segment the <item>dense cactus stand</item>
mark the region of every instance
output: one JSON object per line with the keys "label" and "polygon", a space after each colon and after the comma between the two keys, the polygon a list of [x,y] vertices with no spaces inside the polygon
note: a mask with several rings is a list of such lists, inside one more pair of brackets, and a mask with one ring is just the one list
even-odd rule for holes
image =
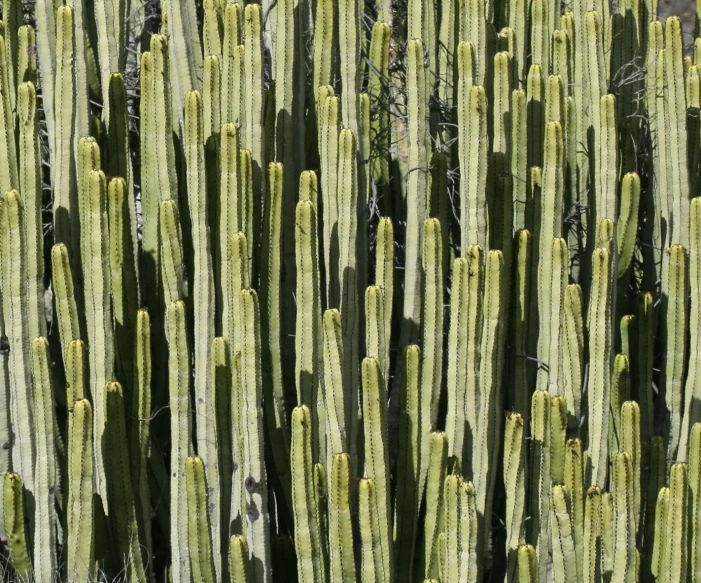
{"label": "dense cactus stand", "polygon": [[145,583],[701,583],[701,38],[687,47],[679,17],[659,21],[656,0],[263,0],[262,4],[204,0],[3,1],[0,31],[0,473],[0,580],[43,583],[123,581]]}

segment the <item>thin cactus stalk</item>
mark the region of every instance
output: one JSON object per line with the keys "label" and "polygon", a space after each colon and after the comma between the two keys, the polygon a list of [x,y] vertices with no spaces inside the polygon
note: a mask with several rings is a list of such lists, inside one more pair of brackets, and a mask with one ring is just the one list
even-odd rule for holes
{"label": "thin cactus stalk", "polygon": [[517,412],[507,415],[504,432],[504,483],[507,494],[506,525],[507,530],[506,545],[507,557],[510,565],[516,558],[518,547],[525,542],[526,494],[525,476],[526,454],[525,426],[523,417]]}
{"label": "thin cactus stalk", "polygon": [[427,470],[425,485],[426,522],[424,526],[425,535],[424,542],[424,573],[426,578],[439,577],[439,553],[440,549],[439,536],[442,531],[441,525],[442,521],[443,490],[447,469],[447,435],[442,432],[434,432],[430,435]]}
{"label": "thin cactus stalk", "polygon": [[247,543],[245,537],[241,535],[233,535],[230,540],[229,549],[229,559],[228,559],[230,583],[250,583],[251,579],[249,561],[249,552]]}
{"label": "thin cactus stalk", "polygon": [[329,575],[330,581],[338,581],[342,583],[356,582],[356,571],[354,553],[350,503],[351,482],[350,467],[350,458],[345,452],[333,456],[330,478],[329,497]]}

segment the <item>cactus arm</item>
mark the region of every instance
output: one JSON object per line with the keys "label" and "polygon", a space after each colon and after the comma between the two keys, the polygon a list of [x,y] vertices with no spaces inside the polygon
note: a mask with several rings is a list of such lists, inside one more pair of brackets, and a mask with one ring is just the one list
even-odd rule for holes
{"label": "cactus arm", "polygon": [[400,339],[400,347],[418,339],[421,303],[421,265],[422,231],[426,214],[428,182],[428,134],[427,121],[428,117],[423,45],[420,40],[410,40],[407,46],[407,106],[409,151],[406,196],[407,210],[406,243],[407,260],[405,268],[403,314],[403,323]]}
{"label": "cactus arm", "polygon": [[323,313],[323,369],[324,381],[322,385],[324,394],[327,440],[327,465],[331,466],[334,456],[348,451],[348,446],[346,420],[346,397],[342,364],[343,360],[343,352],[341,318],[339,310],[331,309]]}
{"label": "cactus arm", "polygon": [[511,97],[512,101],[511,108],[511,147],[510,164],[511,172],[514,178],[513,207],[513,226],[515,230],[532,228],[531,219],[532,204],[530,204],[528,197],[528,156],[527,109],[526,92],[522,89],[513,89]]}
{"label": "cactus arm", "polygon": [[350,457],[345,453],[340,453],[333,456],[329,485],[329,579],[341,583],[354,583],[356,579],[356,569],[354,557],[353,534],[350,505],[351,480],[350,471]]}
{"label": "cactus arm", "polygon": [[494,489],[499,453],[502,417],[500,410],[502,398],[502,384],[504,353],[504,289],[505,267],[502,253],[497,250],[491,250],[486,257],[484,293],[483,327],[480,351],[480,406],[476,440],[473,447],[473,468],[478,511],[485,522],[480,527],[479,545],[480,555],[487,545]]}
{"label": "cactus arm", "polygon": [[106,179],[103,172],[92,170],[88,176],[88,199],[85,204],[85,216],[81,218],[81,258],[83,265],[83,271],[85,294],[85,308],[87,327],[86,342],[89,352],[88,357],[90,377],[90,383],[94,391],[94,439],[99,446],[95,450],[96,464],[96,478],[97,490],[104,502],[107,498],[102,446],[105,428],[104,393],[105,384],[113,378],[114,352],[112,341],[112,314],[110,296],[110,277],[108,245],[109,241],[106,235],[108,231],[106,191]]}
{"label": "cactus arm", "polygon": [[429,442],[427,470],[425,481],[425,495],[426,517],[424,525],[424,553],[425,577],[439,576],[439,536],[441,532],[443,494],[443,490],[447,469],[447,435],[442,432],[432,432],[429,437]]}
{"label": "cactus arm", "polygon": [[68,501],[67,510],[67,572],[70,579],[77,581],[89,581],[92,574],[94,562],[94,520],[93,477],[94,471],[92,429],[93,431],[92,408],[88,399],[81,398],[73,403],[72,410],[69,414],[72,428],[69,439]]}
{"label": "cactus arm", "polygon": [[569,494],[570,514],[572,525],[572,534],[576,552],[577,572],[579,578],[583,577],[583,553],[585,501],[584,482],[583,452],[582,443],[578,438],[567,441],[565,455],[565,461],[564,484]]}
{"label": "cactus arm", "polygon": [[184,143],[189,216],[192,229],[192,240],[194,259],[194,271],[191,285],[194,314],[194,384],[197,426],[197,450],[203,461],[208,475],[210,524],[212,533],[214,563],[217,575],[221,576],[220,541],[219,534],[221,515],[221,496],[219,480],[219,459],[214,398],[209,389],[211,385],[210,350],[212,341],[215,337],[214,312],[215,307],[213,270],[209,235],[208,204],[205,185],[203,107],[200,93],[192,91],[185,96]]}
{"label": "cactus arm", "polygon": [[3,493],[5,514],[5,526],[12,563],[19,576],[29,580],[33,577],[34,571],[29,557],[28,536],[25,525],[24,493],[22,480],[18,473],[5,473],[4,478],[4,489]]}
{"label": "cactus arm", "polygon": [[230,583],[250,583],[251,579],[249,561],[249,552],[247,543],[245,537],[241,535],[233,535],[230,540],[229,547],[229,569]]}
{"label": "cactus arm", "polygon": [[463,465],[466,469],[474,467],[473,455],[477,438],[481,388],[479,375],[481,360],[481,349],[484,297],[485,261],[483,248],[477,246],[470,246],[467,251],[468,267],[470,276],[468,281],[467,340],[466,370],[468,374],[465,379],[466,388],[464,414],[466,421],[465,443],[463,447]]}
{"label": "cactus arm", "polygon": [[674,542],[665,546],[665,560],[666,572],[664,576],[664,581],[687,581],[688,559],[687,541],[688,533],[688,468],[686,464],[674,463],[670,471],[669,485],[669,497],[666,526],[667,526],[666,535],[668,543]]}
{"label": "cactus arm", "polygon": [[3,296],[5,323],[5,333],[8,337],[9,347],[10,415],[14,435],[12,451],[12,468],[21,475],[27,491],[34,493],[34,481],[36,446],[36,439],[31,429],[34,425],[35,410],[34,391],[31,382],[31,348],[27,330],[24,325],[26,312],[27,290],[25,251],[24,210],[19,194],[16,190],[10,190],[0,200],[0,216],[2,236],[1,249],[3,266],[6,270],[3,274]]}
{"label": "cactus arm", "polygon": [[681,433],[685,363],[687,354],[688,316],[688,291],[689,287],[688,270],[688,261],[686,250],[680,245],[673,245],[669,251],[669,266],[667,270],[667,298],[666,331],[666,363],[662,376],[662,384],[665,389],[665,402],[667,410],[665,424],[667,443],[667,457],[671,460],[676,459]]}
{"label": "cactus arm", "polygon": [[[690,245],[688,261],[689,265],[689,276],[690,300],[688,309],[690,330],[688,371],[684,389],[685,400],[684,415],[681,433],[680,454],[685,454],[690,438],[691,429],[697,422],[701,421],[701,375],[699,369],[701,365],[701,345],[698,334],[694,332],[701,324],[701,198],[697,202],[694,198],[691,203],[690,238]],[[679,458],[681,462],[686,458]]]}
{"label": "cactus arm", "polygon": [[639,176],[634,171],[625,175],[622,181],[620,207],[617,228],[617,238],[619,246],[619,251],[617,265],[617,277],[621,277],[628,269],[632,260],[634,251],[638,227],[639,206],[641,189]]}
{"label": "cactus arm", "polygon": [[138,287],[136,257],[131,243],[135,241],[131,236],[130,227],[128,186],[123,178],[117,177],[109,181],[107,191],[107,206],[109,241],[109,262],[110,266],[112,307],[115,332],[115,359],[120,369],[120,379],[131,380],[133,376],[133,344],[134,328],[138,306]]}
{"label": "cactus arm", "polygon": [[173,74],[173,92],[172,97],[174,110],[181,116],[185,106],[187,93],[193,90],[202,89],[203,56],[197,26],[196,8],[193,0],[168,0],[167,7],[167,16],[169,35],[170,62]]}
{"label": "cactus arm", "polygon": [[190,559],[193,578],[204,583],[215,583],[215,568],[212,548],[211,529],[209,518],[207,481],[204,464],[200,456],[187,457],[185,464],[185,471],[187,496],[188,542],[190,549]]}
{"label": "cactus arm", "polygon": [[601,535],[602,528],[601,519],[602,494],[600,488],[594,486],[588,490],[586,496],[584,520],[583,567],[582,574],[584,583],[593,583],[598,580],[598,575],[601,569],[602,552]]}
{"label": "cactus arm", "polygon": [[[339,135],[339,117],[340,99],[332,94],[328,95],[330,88],[319,92],[319,152],[321,164],[321,186],[322,200],[324,252],[324,262],[326,274],[326,302],[329,307],[336,308],[340,307],[340,285],[343,280],[339,278],[339,234],[337,230],[338,218],[337,184]],[[321,102],[321,95],[327,95]]]}
{"label": "cactus arm", "polygon": [[32,341],[32,376],[34,384],[37,462],[36,463],[33,494],[35,499],[36,510],[35,515],[34,544],[35,554],[34,558],[35,578],[37,582],[51,581],[58,568],[56,530],[55,492],[60,492],[61,486],[58,471],[54,432],[56,425],[54,409],[54,394],[50,375],[49,350],[48,341],[43,337],[38,337]]}
{"label": "cactus arm", "polygon": [[314,496],[312,459],[312,436],[313,432],[311,412],[308,407],[302,405],[293,410],[291,423],[292,434],[291,466],[293,475],[292,486],[295,546],[297,555],[297,570],[300,583],[322,582],[326,580],[326,575],[318,517],[316,513],[317,507]]}
{"label": "cactus arm", "polygon": [[369,478],[362,478],[359,483],[359,514],[361,549],[361,581],[368,583],[379,583],[390,580],[390,574],[385,569],[387,560],[383,553],[385,548],[382,543],[381,520],[378,516],[377,503],[377,493],[375,489],[373,480]]}
{"label": "cactus arm", "polygon": [[389,526],[391,522],[390,499],[388,439],[387,432],[387,395],[379,361],[372,357],[366,357],[362,363],[362,391],[364,419],[365,454],[366,464],[365,469],[366,477],[372,479],[375,489],[375,500],[382,558],[384,562],[382,566],[383,572],[388,574],[392,572],[392,555],[390,545],[391,540],[389,532]]}
{"label": "cactus arm", "polygon": [[461,488],[460,505],[461,516],[460,519],[460,536],[461,540],[460,547],[460,580],[470,583],[475,583],[479,580],[478,557],[477,553],[478,537],[478,518],[476,506],[476,495],[474,486],[472,482],[463,481]]}
{"label": "cactus arm", "polygon": [[[358,299],[356,241],[358,230],[358,219],[357,210],[359,191],[357,168],[357,153],[355,135],[349,130],[343,129],[340,134],[339,141],[338,172],[338,233],[340,246],[339,259],[339,274],[344,354],[344,375],[347,380],[346,388],[349,392],[347,396],[347,403],[356,401],[359,388],[358,351],[358,337],[359,333],[358,312],[360,307]],[[357,446],[359,427],[357,408],[351,407],[349,423],[349,453],[355,469],[358,463],[358,455]]]}
{"label": "cactus arm", "polygon": [[[250,151],[253,165],[253,196],[258,197],[264,192],[265,184],[264,176],[266,143],[263,129],[264,113],[264,100],[258,97],[263,94],[264,87],[265,58],[262,29],[263,17],[261,7],[256,4],[249,4],[244,11],[245,51],[245,61],[244,65],[245,81],[247,89],[245,101],[245,121],[246,125],[244,147]],[[258,245],[259,241],[258,233],[247,232],[251,245]],[[259,217],[255,216],[254,225],[259,224]]]}
{"label": "cactus arm", "polygon": [[394,563],[396,567],[396,577],[398,581],[411,580],[414,558],[415,542],[420,501],[419,479],[420,451],[419,415],[421,394],[420,389],[420,378],[421,352],[419,346],[409,344],[404,351],[402,358],[403,368],[402,372],[403,386],[400,395],[401,400],[399,418],[399,457],[397,463],[397,486],[394,511]]}
{"label": "cactus arm", "polygon": [[444,580],[453,581],[459,581],[460,561],[460,496],[462,481],[462,476],[450,474],[446,476],[444,484],[444,509],[445,539],[444,554],[446,558],[444,571],[442,575]]}
{"label": "cactus arm", "polygon": [[535,543],[538,559],[539,577],[541,579],[547,563],[549,529],[547,518],[550,512],[549,482],[550,478],[550,433],[549,429],[550,399],[549,394],[542,390],[537,390],[533,395],[531,407],[531,449],[530,500],[531,526],[528,540]]}
{"label": "cactus arm", "polygon": [[288,508],[291,508],[290,462],[290,449],[287,425],[287,414],[285,409],[282,370],[281,310],[282,228],[281,214],[283,210],[283,199],[284,193],[282,164],[271,163],[268,170],[269,181],[266,193],[261,276],[261,297],[265,298],[267,308],[261,311],[261,322],[262,336],[265,340],[261,356],[265,372],[263,389],[265,394],[263,401],[268,434],[272,447],[276,470],[282,482]]}
{"label": "cactus arm", "polygon": [[689,532],[691,537],[690,554],[690,573],[692,580],[697,580],[701,574],[701,465],[699,465],[699,461],[701,454],[701,424],[696,422],[691,429],[689,453],[689,459],[691,462],[689,466],[689,503],[691,511],[689,516],[690,520]]}
{"label": "cactus arm", "polygon": [[242,73],[239,67],[242,63],[240,56],[240,49],[242,38],[243,4],[239,3],[227,3],[223,12],[223,30],[221,92],[221,120],[223,124],[234,123],[240,124],[242,120],[238,119],[238,113],[237,106],[240,102],[241,98],[240,94]]}
{"label": "cactus arm", "polygon": [[635,531],[634,508],[635,504],[634,497],[634,472],[632,456],[623,451],[615,456],[613,477],[614,513],[614,559],[612,581],[619,583],[632,583],[636,580],[635,575]]}
{"label": "cactus arm", "polygon": [[532,237],[531,232],[525,229],[521,229],[514,235],[515,259],[512,280],[515,291],[511,306],[511,341],[513,348],[513,363],[514,371],[511,390],[510,403],[514,411],[525,415],[528,410],[528,402],[530,395],[529,375],[527,358],[529,350],[528,343],[528,334],[531,270],[530,266],[531,260]]}
{"label": "cactus arm", "polygon": [[589,448],[591,463],[591,477],[590,484],[603,486],[607,467],[607,444],[611,374],[611,363],[610,359],[612,339],[610,315],[611,311],[611,258],[609,250],[605,248],[594,249],[592,258],[593,278],[588,316],[590,367],[588,376],[589,412],[590,425]]}
{"label": "cactus arm", "polygon": [[56,244],[51,251],[52,275],[52,286],[54,294],[56,314],[64,358],[64,365],[67,354],[71,342],[81,338],[79,320],[70,261],[67,247],[62,244]]}
{"label": "cactus arm", "polygon": [[564,299],[564,321],[563,342],[564,346],[563,363],[563,390],[567,403],[568,410],[574,419],[579,419],[581,415],[581,399],[584,362],[584,326],[582,314],[583,306],[582,288],[576,284],[570,284],[565,288]]}
{"label": "cactus arm", "polygon": [[133,494],[128,449],[124,447],[127,442],[126,415],[122,386],[115,382],[108,382],[104,389],[104,406],[106,419],[104,452],[106,468],[108,501],[107,506],[111,509],[110,516],[114,539],[118,550],[118,555],[124,562],[123,566],[130,581],[146,582],[146,571],[145,571],[135,503]]}
{"label": "cactus arm", "polygon": [[382,289],[384,324],[384,340],[385,344],[384,351],[386,356],[383,377],[385,383],[389,383],[390,353],[393,308],[394,302],[394,246],[395,240],[393,222],[388,218],[381,218],[378,224],[376,252],[376,271],[375,284]]}
{"label": "cactus arm", "polygon": [[576,553],[574,543],[572,518],[568,509],[568,501],[569,493],[563,485],[553,485],[551,492],[551,525],[553,552],[553,573],[555,583],[561,583],[577,577]]}
{"label": "cactus arm", "polygon": [[680,19],[675,16],[667,19],[665,23],[665,68],[667,95],[665,101],[667,112],[665,119],[667,123],[663,130],[667,137],[667,144],[669,148],[669,164],[664,170],[668,179],[670,211],[666,245],[679,244],[689,248],[689,207],[690,201],[687,144],[687,108],[685,88],[685,71],[683,61],[683,43]]}
{"label": "cactus arm", "polygon": [[638,404],[634,401],[628,401],[623,404],[621,411],[621,440],[620,451],[629,454],[631,461],[631,486],[632,490],[631,497],[631,512],[634,522],[634,536],[638,531],[642,520],[641,505],[641,482],[642,450],[640,439],[640,409]]}
{"label": "cactus arm", "polygon": [[461,147],[460,163],[461,169],[461,193],[463,201],[461,219],[461,246],[464,251],[470,245],[478,245],[485,246],[489,238],[486,194],[488,140],[487,125],[487,101],[485,89],[480,86],[472,86],[469,96],[458,102],[458,125],[465,124],[469,141]]}
{"label": "cactus arm", "polygon": [[243,469],[246,506],[247,537],[253,563],[253,578],[258,583],[268,583],[271,577],[271,563],[269,539],[268,489],[264,463],[262,406],[263,397],[262,388],[260,325],[259,307],[257,294],[251,290],[242,290],[240,295],[242,328],[245,332],[242,339],[241,358],[243,385],[243,399],[242,422],[244,429],[244,446]]}
{"label": "cactus arm", "polygon": [[667,535],[666,530],[668,526],[668,522],[670,499],[670,487],[664,487],[659,490],[656,500],[654,519],[654,545],[651,557],[651,572],[657,579],[664,580],[666,573],[667,555],[666,557]]}
{"label": "cactus arm", "polygon": [[169,305],[166,316],[166,335],[169,347],[169,399],[171,414],[170,509],[170,540],[174,541],[171,547],[172,579],[173,583],[189,583],[191,575],[187,537],[187,517],[184,511],[187,507],[185,480],[185,462],[192,448],[191,437],[190,371],[191,372],[185,315],[185,307],[183,301],[176,301]]}
{"label": "cactus arm", "polygon": [[467,314],[470,298],[468,285],[470,273],[468,258],[457,258],[453,263],[449,334],[447,348],[447,406],[446,431],[448,438],[449,455],[463,459],[465,436],[465,380],[463,371],[467,370],[466,356],[467,348],[467,327],[463,317]]}
{"label": "cactus arm", "polygon": [[[204,60],[203,85],[202,95],[203,113],[203,139],[207,152],[210,147],[216,151],[217,147],[217,141],[209,141],[212,136],[218,136],[221,126],[221,76],[220,57],[209,53]],[[211,172],[209,178],[216,174],[216,172]]]}
{"label": "cactus arm", "polygon": [[217,0],[207,0],[203,5],[203,21],[202,32],[203,54],[205,60],[210,56],[214,56],[220,59],[222,51],[222,40],[221,36],[222,28],[222,24]]}
{"label": "cactus arm", "polygon": [[29,338],[46,335],[46,323],[43,280],[44,276],[44,265],[42,211],[41,155],[38,133],[38,114],[36,92],[34,85],[28,82],[19,84],[18,95],[19,139],[19,189],[23,193],[24,213],[24,223],[27,265],[28,329]]}
{"label": "cactus arm", "polygon": [[[55,149],[52,154],[54,196],[53,201],[54,227],[55,231],[54,239],[56,243],[64,243],[71,249],[77,246],[77,230],[73,224],[75,214],[74,199],[72,192],[73,177],[74,135],[74,53],[73,10],[67,6],[60,6],[56,13],[56,56],[55,94],[56,98]],[[0,189],[3,193],[7,188],[0,184]]]}
{"label": "cactus arm", "polygon": [[520,413],[511,413],[507,416],[504,434],[504,452],[503,456],[504,478],[504,484],[506,492],[506,552],[510,563],[514,560],[518,547],[525,542],[525,526],[526,510],[525,499],[526,493],[525,478],[526,448],[524,419]]}
{"label": "cactus arm", "polygon": [[163,293],[165,302],[167,306],[176,301],[184,299],[184,289],[183,274],[184,268],[179,216],[177,205],[174,200],[165,200],[160,204],[159,217],[159,225],[161,245],[160,253],[161,277],[163,284]]}

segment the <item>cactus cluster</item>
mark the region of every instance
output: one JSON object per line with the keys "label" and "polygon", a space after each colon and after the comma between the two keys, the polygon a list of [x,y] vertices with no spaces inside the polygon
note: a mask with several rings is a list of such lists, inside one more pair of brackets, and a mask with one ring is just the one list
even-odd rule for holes
{"label": "cactus cluster", "polygon": [[687,57],[679,18],[658,21],[656,0],[406,0],[262,0],[262,4],[206,0],[94,0],[62,2],[3,0],[0,33],[0,446],[0,550],[3,581],[309,583],[600,583],[701,583],[701,196],[701,32]]}

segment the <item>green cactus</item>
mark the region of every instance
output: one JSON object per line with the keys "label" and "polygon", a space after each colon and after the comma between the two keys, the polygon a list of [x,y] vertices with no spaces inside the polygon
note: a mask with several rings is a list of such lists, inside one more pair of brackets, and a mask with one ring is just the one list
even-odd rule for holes
{"label": "green cactus", "polygon": [[4,480],[4,527],[7,534],[12,563],[19,576],[28,579],[33,578],[34,570],[29,556],[28,535],[25,524],[24,492],[23,483],[18,473],[5,473]]}
{"label": "green cactus", "polygon": [[190,560],[193,577],[204,583],[213,583],[215,579],[215,559],[213,555],[212,535],[212,529],[209,518],[208,486],[203,459],[197,456],[188,457],[185,463],[185,471],[187,498],[188,538],[190,550]]}

